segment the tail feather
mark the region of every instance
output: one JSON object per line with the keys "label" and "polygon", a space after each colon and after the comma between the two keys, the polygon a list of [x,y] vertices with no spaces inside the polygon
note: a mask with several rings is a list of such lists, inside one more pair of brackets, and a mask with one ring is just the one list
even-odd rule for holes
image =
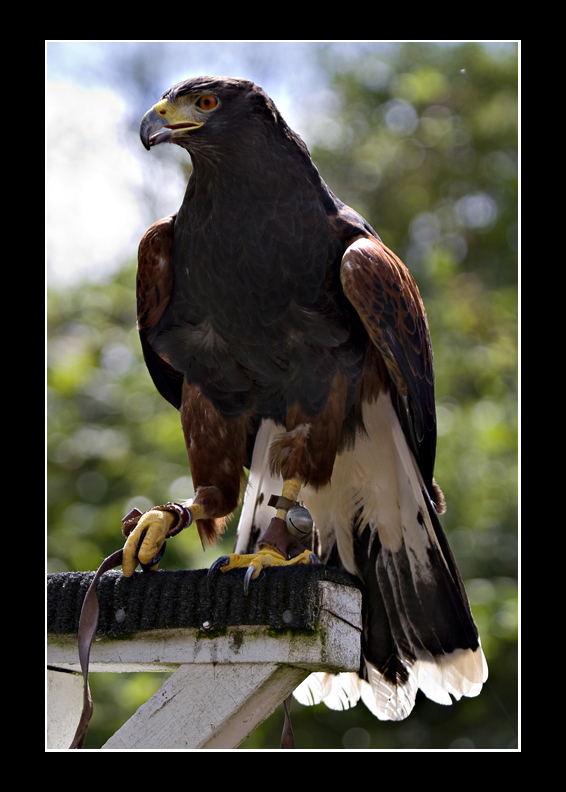
{"label": "tail feather", "polygon": [[318,704],[322,701],[332,710],[343,710],[355,706],[360,697],[363,683],[358,674],[345,672],[338,674],[333,674],[321,672],[314,672],[294,691],[294,696],[299,703],[308,706]]}
{"label": "tail feather", "polygon": [[273,509],[267,506],[268,500],[272,494],[281,494],[282,488],[282,480],[271,474],[269,454],[274,438],[283,430],[272,421],[267,419],[262,421],[256,436],[250,467],[250,472],[246,488],[236,537],[235,552],[243,554],[254,552],[257,548],[257,542],[261,535],[267,528],[274,513]]}
{"label": "tail feather", "polygon": [[[330,486],[317,490],[305,486],[300,494],[313,517],[321,540],[323,562],[337,548],[342,566],[360,579],[363,595],[362,663],[359,674],[311,675],[296,692],[296,697],[305,704],[323,700],[333,708],[353,707],[360,698],[379,719],[400,720],[410,715],[418,689],[437,703],[450,704],[453,698],[478,695],[487,676],[487,667],[462,581],[435,509],[427,491],[388,394],[382,393],[374,403],[363,405],[364,433],[337,457]],[[282,485],[269,474],[269,447],[278,429],[272,422],[264,421],[258,433],[237,541],[237,552],[247,552],[269,520],[267,501]]]}

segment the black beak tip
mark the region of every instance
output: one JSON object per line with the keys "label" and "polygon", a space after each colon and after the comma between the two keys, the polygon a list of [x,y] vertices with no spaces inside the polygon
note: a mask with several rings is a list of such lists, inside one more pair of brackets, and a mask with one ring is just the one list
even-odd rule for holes
{"label": "black beak tip", "polygon": [[152,137],[163,125],[163,120],[159,114],[155,111],[155,108],[151,108],[143,117],[140,124],[140,139],[145,149],[149,151],[152,145]]}

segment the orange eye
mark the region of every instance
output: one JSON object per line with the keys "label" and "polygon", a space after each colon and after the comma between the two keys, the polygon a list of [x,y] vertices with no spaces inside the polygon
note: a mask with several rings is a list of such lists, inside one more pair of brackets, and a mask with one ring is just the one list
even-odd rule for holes
{"label": "orange eye", "polygon": [[203,95],[197,100],[196,104],[200,109],[205,110],[211,110],[215,108],[218,104],[218,100],[214,96],[210,95]]}

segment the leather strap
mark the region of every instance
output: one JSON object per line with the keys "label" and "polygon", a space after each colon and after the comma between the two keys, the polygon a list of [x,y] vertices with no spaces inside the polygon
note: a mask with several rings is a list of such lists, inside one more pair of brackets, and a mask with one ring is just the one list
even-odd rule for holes
{"label": "leather strap", "polygon": [[84,600],[79,623],[78,638],[78,646],[79,658],[84,681],[83,708],[78,726],[73,740],[69,749],[81,749],[84,743],[93,711],[93,707],[88,680],[88,674],[90,651],[93,639],[98,625],[99,605],[96,590],[98,581],[102,574],[122,563],[123,550],[121,548],[105,559],[97,571],[90,585]]}
{"label": "leather strap", "polygon": [[307,548],[303,545],[288,532],[285,521],[277,517],[273,517],[266,531],[258,542],[258,546],[260,549],[266,546],[272,547],[286,559],[290,559],[304,552]]}
{"label": "leather strap", "polygon": [[[152,507],[151,511],[157,510],[170,512],[177,516],[177,521],[169,530],[166,535],[166,539],[174,536],[192,523],[193,519],[190,510],[180,504],[170,502],[164,505]],[[142,513],[139,509],[133,508],[129,513],[122,518],[122,532],[124,536],[128,536],[138,523]]]}
{"label": "leather strap", "polygon": [[[83,746],[93,712],[93,705],[88,682],[88,671],[91,646],[98,626],[99,606],[97,595],[97,585],[100,578],[104,573],[122,564],[123,556],[123,548],[112,554],[103,561],[96,573],[88,589],[83,603],[79,622],[78,637],[78,650],[80,663],[84,681],[83,707],[78,727],[69,749],[77,749]],[[155,508],[165,511],[169,511],[177,515],[177,521],[167,534],[167,537],[174,536],[192,522],[192,516],[189,510],[179,504],[173,503],[168,503]],[[122,532],[127,537],[137,524],[143,513],[135,507],[122,520]],[[143,571],[149,571],[161,558],[165,548],[165,542],[160,552],[148,565],[142,565]],[[145,535],[145,530],[140,539],[140,546]]]}
{"label": "leather strap", "polygon": [[295,744],[293,731],[291,721],[291,716],[290,712],[291,710],[292,694],[283,701],[284,709],[284,725],[282,733],[280,748],[283,749],[295,749]]}
{"label": "leather strap", "polygon": [[288,510],[294,506],[298,506],[298,502],[290,499],[283,496],[271,495],[268,502],[268,507],[273,507],[277,509],[283,509]]}

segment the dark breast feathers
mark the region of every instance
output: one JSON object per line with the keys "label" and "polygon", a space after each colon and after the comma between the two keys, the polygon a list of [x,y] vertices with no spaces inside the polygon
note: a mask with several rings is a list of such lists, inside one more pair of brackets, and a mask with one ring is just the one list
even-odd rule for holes
{"label": "dark breast feathers", "polygon": [[[317,415],[328,397],[330,385],[337,370],[342,369],[351,384],[348,402],[352,401],[355,381],[359,378],[366,339],[359,318],[344,295],[340,283],[340,265],[347,241],[343,228],[349,224],[346,216],[338,223],[339,203],[321,183],[317,173],[312,181],[293,178],[292,168],[279,166],[277,179],[265,179],[255,189],[253,213],[237,197],[243,185],[235,179],[231,190],[217,190],[209,173],[202,187],[198,170],[192,176],[185,200],[175,219],[172,241],[172,259],[175,284],[170,301],[151,333],[151,347],[177,371],[184,372],[188,381],[196,383],[223,414],[234,415],[250,410],[262,417],[283,421],[287,407],[298,401],[306,414]],[[351,236],[364,221],[352,212]]]}

